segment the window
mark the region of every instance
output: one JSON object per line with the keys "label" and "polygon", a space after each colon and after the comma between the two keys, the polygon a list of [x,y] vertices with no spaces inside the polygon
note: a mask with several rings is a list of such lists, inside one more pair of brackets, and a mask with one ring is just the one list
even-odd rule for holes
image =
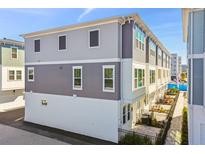
{"label": "window", "polygon": [[155,70],[150,70],[150,84],[156,83],[155,82]]}
{"label": "window", "polygon": [[136,89],[144,86],[145,82],[145,76],[144,69],[136,69],[135,67],[134,74],[134,88]]}
{"label": "window", "polygon": [[95,47],[99,47],[99,30],[91,30],[93,31],[89,31],[89,47],[91,48]]}
{"label": "window", "polygon": [[158,69],[158,79],[161,79],[161,71],[162,70]]}
{"label": "window", "polygon": [[130,104],[128,104],[128,117],[127,115],[128,122],[130,119],[131,113],[130,109],[131,110]]}
{"label": "window", "polygon": [[34,51],[36,52],[40,52],[40,39],[36,40],[34,40]]}
{"label": "window", "polygon": [[12,57],[13,59],[17,59],[17,48],[12,48]]}
{"label": "window", "polygon": [[66,48],[66,35],[62,35],[64,36],[59,36],[59,50],[65,50]]}
{"label": "window", "polygon": [[13,70],[9,70],[9,80],[11,81],[15,80],[15,71]]}
{"label": "window", "polygon": [[115,83],[114,85],[115,81],[114,79],[115,77],[115,66],[113,65],[109,65],[111,66],[103,66],[103,91],[108,92],[113,92],[115,91],[114,86],[115,88]]}
{"label": "window", "polygon": [[156,52],[156,45],[151,39],[149,42],[150,50],[150,54],[153,56],[155,56]]}
{"label": "window", "polygon": [[127,123],[126,122],[126,106],[123,106],[123,124]]}
{"label": "window", "polygon": [[143,51],[144,51],[145,41],[145,33],[141,30],[142,29],[137,26],[136,27],[135,33],[136,41],[136,47]]}
{"label": "window", "polygon": [[73,66],[73,89],[76,90],[82,90],[82,66]]}
{"label": "window", "polygon": [[34,68],[32,67],[28,67],[28,81],[34,81]]}
{"label": "window", "polygon": [[162,51],[159,47],[158,49],[158,58],[161,59],[162,55]]}
{"label": "window", "polygon": [[17,70],[16,73],[16,80],[22,80],[22,71],[21,70]]}

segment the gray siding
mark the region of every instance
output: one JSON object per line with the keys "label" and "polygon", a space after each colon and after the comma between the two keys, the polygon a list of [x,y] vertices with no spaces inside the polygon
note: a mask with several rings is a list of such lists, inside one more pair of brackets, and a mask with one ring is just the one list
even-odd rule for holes
{"label": "gray siding", "polygon": [[133,50],[133,22],[129,22],[125,23],[122,27],[122,57],[125,58],[132,58],[133,56],[132,52]]}
{"label": "gray siding", "polygon": [[204,45],[204,32],[205,28],[204,23],[204,11],[195,11],[197,12],[193,12],[193,52],[194,54],[198,54],[203,53]]}
{"label": "gray siding", "polygon": [[147,37],[146,40],[146,51],[145,49],[146,53],[146,63],[149,63],[149,56],[150,58],[149,53],[150,53],[149,50],[149,37]]}
{"label": "gray siding", "polygon": [[[51,61],[60,61],[79,60],[98,59],[115,58],[119,58],[120,54],[119,53],[119,44],[118,46],[119,40],[119,24],[117,23],[111,23],[107,24],[96,26],[85,28],[59,33],[51,34],[38,37],[29,38],[25,39],[25,44],[26,55],[25,59],[27,63],[30,62],[37,62],[42,61],[40,62]],[[94,29],[99,29],[100,31],[100,47],[96,48],[89,48],[89,30],[93,30]],[[67,36],[67,49],[63,51],[58,51],[58,37],[59,35],[63,35],[66,34]],[[39,53],[35,53],[34,50],[34,40],[36,39],[40,39],[41,41],[41,48]]]}
{"label": "gray siding", "polygon": [[203,87],[204,83],[204,76],[203,74],[204,70],[203,63],[203,59],[193,59],[193,76],[192,74],[193,78],[193,94],[192,101],[194,105],[203,105],[203,97],[204,91]]}
{"label": "gray siding", "polygon": [[[75,94],[80,97],[85,97],[103,99],[119,100],[120,98],[120,63],[90,63],[88,64],[77,64],[49,65],[43,65],[31,66],[27,66],[25,71],[26,77],[25,76],[26,82],[25,81],[26,87],[26,92],[28,92],[32,91],[38,93],[43,93],[61,95],[65,95],[72,96]],[[103,92],[103,70],[102,66],[104,65],[115,65],[115,91],[114,93],[110,92]],[[83,90],[73,90],[72,87],[72,66],[81,66],[83,67],[82,71],[82,75],[83,81],[82,79]],[[27,75],[27,67],[34,67],[35,69],[35,81],[33,82],[28,82]]]}

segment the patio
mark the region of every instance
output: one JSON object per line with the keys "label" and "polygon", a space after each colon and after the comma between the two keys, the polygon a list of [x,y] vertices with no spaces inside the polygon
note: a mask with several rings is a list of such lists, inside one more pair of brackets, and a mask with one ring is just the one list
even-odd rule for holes
{"label": "patio", "polygon": [[159,133],[161,129],[159,128],[149,126],[143,125],[136,125],[133,129],[133,131],[138,133],[141,134],[139,133],[143,134],[147,134],[148,136],[152,136],[155,137],[158,133],[159,135]]}

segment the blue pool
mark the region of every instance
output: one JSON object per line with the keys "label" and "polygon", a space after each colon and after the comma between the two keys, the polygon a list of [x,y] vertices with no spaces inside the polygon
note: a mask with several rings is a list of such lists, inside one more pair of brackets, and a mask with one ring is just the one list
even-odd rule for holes
{"label": "blue pool", "polygon": [[179,89],[181,91],[187,91],[187,84],[178,84],[178,85],[173,83],[169,83],[168,85],[168,89],[175,88]]}

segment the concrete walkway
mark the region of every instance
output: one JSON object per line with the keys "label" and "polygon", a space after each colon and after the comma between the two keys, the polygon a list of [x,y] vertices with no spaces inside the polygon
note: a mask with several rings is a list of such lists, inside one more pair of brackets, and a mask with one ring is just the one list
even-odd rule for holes
{"label": "concrete walkway", "polygon": [[184,92],[180,92],[178,100],[173,114],[173,118],[172,119],[170,128],[167,134],[167,138],[166,139],[165,144],[170,145],[176,145],[181,143],[181,134],[182,122],[182,118],[183,110],[184,106],[187,106],[187,98],[184,97]]}
{"label": "concrete walkway", "polygon": [[0,145],[59,145],[68,144],[63,142],[62,142],[55,139],[50,138],[40,135],[36,134],[23,130],[19,129],[4,125],[0,124]]}
{"label": "concrete walkway", "polygon": [[5,112],[17,109],[24,108],[25,104],[25,102],[20,96],[17,100],[10,102],[0,104],[0,112]]}

